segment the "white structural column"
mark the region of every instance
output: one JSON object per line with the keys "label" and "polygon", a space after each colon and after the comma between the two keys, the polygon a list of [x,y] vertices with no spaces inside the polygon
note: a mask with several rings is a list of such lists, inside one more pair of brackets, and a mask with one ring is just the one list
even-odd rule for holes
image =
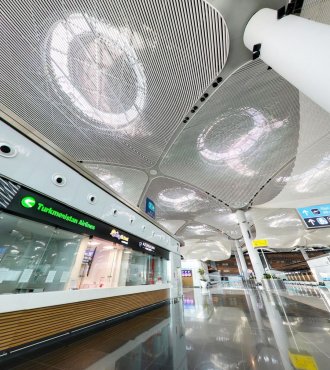
{"label": "white structural column", "polygon": [[237,253],[239,258],[242,270],[243,276],[245,280],[249,279],[248,269],[246,263],[242,249],[238,240],[235,240],[235,244]]}
{"label": "white structural column", "polygon": [[277,20],[277,11],[272,9],[265,8],[259,11],[251,18],[246,27],[244,35],[244,43],[246,47],[252,51],[255,44],[261,44],[260,54],[260,58],[294,86],[328,112],[330,112],[330,49],[329,45],[330,35],[330,26],[292,15],[285,16],[281,19]]}
{"label": "white structural column", "polygon": [[309,260],[309,257],[306,251],[303,247],[299,247],[299,249],[301,253],[306,261]]}
{"label": "white structural column", "polygon": [[238,221],[242,234],[251,262],[253,268],[256,276],[256,279],[259,283],[263,277],[264,272],[265,272],[259,255],[252,245],[251,240],[251,236],[248,223],[246,219],[245,212],[241,210],[236,210],[236,214]]}
{"label": "white structural column", "polygon": [[239,273],[243,278],[243,273],[242,269],[241,264],[237,250],[234,250],[234,254],[236,261],[239,272]]}

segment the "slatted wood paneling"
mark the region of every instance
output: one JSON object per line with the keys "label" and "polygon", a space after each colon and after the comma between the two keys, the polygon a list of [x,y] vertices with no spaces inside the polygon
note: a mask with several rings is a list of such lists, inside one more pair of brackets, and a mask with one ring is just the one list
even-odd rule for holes
{"label": "slatted wood paneling", "polygon": [[60,305],[27,310],[23,310],[0,314],[0,351],[22,346],[27,344],[33,342],[81,327],[112,317],[141,308],[168,299],[169,295],[169,289],[162,290],[100,299]]}

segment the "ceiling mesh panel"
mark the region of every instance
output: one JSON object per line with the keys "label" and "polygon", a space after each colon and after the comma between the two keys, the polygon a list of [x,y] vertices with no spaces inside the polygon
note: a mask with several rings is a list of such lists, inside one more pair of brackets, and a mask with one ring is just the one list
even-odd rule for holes
{"label": "ceiling mesh panel", "polygon": [[107,0],[48,0],[38,1],[2,0],[0,11],[0,35],[1,51],[0,58],[1,78],[0,102],[77,160],[101,161],[134,166],[144,168],[152,166],[158,159],[175,130],[187,112],[222,69],[226,61],[229,48],[229,38],[226,26],[220,14],[203,0],[165,1]]}
{"label": "ceiling mesh panel", "polygon": [[134,169],[101,164],[85,164],[83,165],[113,190],[119,194],[125,199],[129,201],[132,204],[137,205],[139,201],[142,192],[148,180],[148,176],[144,172]]}
{"label": "ceiling mesh panel", "polygon": [[[164,158],[160,166],[164,174],[184,180],[188,178],[190,183],[214,195],[231,206],[237,208],[245,206],[260,188],[290,159],[295,157],[299,132],[299,98],[298,91],[272,70],[267,70],[267,66],[262,61],[254,61],[244,66],[236,72],[214,93],[210,99],[189,122],[185,129],[177,139]],[[271,199],[275,195],[270,191],[268,195]]]}
{"label": "ceiling mesh panel", "polygon": [[148,197],[154,201],[156,205],[156,217],[161,219],[182,220],[190,221],[203,214],[210,211],[219,212],[229,212],[228,208],[221,203],[208,196],[203,192],[187,184],[164,177],[158,177],[151,181],[143,201],[141,204],[145,205],[145,198]]}
{"label": "ceiling mesh panel", "polygon": [[301,13],[301,16],[306,18],[330,25],[330,1],[328,0],[304,0],[304,2]]}

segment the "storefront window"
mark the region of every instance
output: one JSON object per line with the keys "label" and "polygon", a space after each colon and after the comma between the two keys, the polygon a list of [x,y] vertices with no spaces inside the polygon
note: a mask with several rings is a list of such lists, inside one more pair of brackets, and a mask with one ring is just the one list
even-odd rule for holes
{"label": "storefront window", "polygon": [[15,216],[1,212],[0,215],[0,293],[16,293],[64,290],[69,282],[72,267],[76,258],[77,251],[82,240],[82,236]]}
{"label": "storefront window", "polygon": [[29,220],[6,213],[0,211],[0,294],[9,293],[41,292],[71,289],[86,289],[113,288],[121,286],[128,286],[162,284],[167,282],[167,275],[168,261],[162,257],[150,255],[141,251],[137,251],[122,245],[95,237],[91,238]]}
{"label": "storefront window", "polygon": [[152,256],[138,251],[132,250],[125,250],[123,256],[123,262],[122,269],[120,277],[120,284],[129,286],[136,285],[140,285],[159,284],[166,283],[166,275],[167,261],[158,256]]}

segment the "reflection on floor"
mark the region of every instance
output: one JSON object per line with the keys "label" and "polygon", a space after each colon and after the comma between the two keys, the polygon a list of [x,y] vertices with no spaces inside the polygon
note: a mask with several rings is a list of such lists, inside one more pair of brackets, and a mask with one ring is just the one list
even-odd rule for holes
{"label": "reflection on floor", "polygon": [[328,312],[294,300],[279,294],[250,289],[226,289],[215,287],[209,290],[193,289],[185,289],[183,302],[165,306],[124,322],[76,340],[59,344],[46,349],[40,350],[0,364],[0,369],[31,370],[47,369],[134,370],[191,370],[268,369],[287,369],[325,370],[330,369],[330,325]]}

